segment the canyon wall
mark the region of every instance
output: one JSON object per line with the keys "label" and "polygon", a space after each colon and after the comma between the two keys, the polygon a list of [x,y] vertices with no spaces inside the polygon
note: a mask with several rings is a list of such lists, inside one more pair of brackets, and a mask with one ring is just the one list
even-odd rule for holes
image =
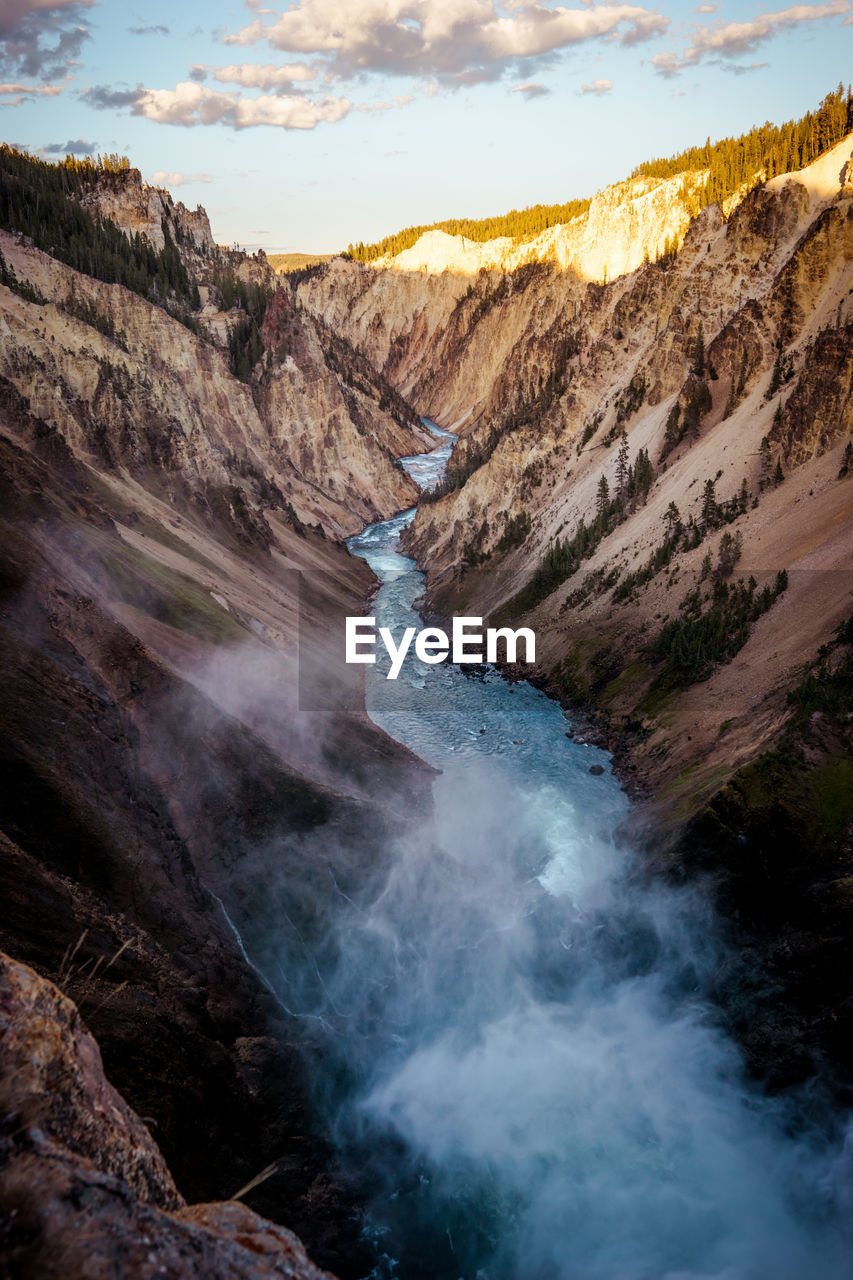
{"label": "canyon wall", "polygon": [[[31,1121],[4,1134],[0,1160],[22,1226],[16,1250],[54,1230],[65,1275],[82,1267],[78,1246],[54,1209],[71,1186],[100,1205],[87,1247],[101,1248],[117,1220],[101,1210],[107,1195],[123,1197],[122,1219],[220,1263],[223,1234],[292,1247],[248,1213],[256,1209],[299,1230],[316,1262],[343,1277],[363,1274],[356,1204],[334,1172],[328,1136],[318,1131],[296,1045],[310,1044],[310,1026],[283,1000],[281,921],[309,947],[328,945],[321,889],[352,895],[382,880],[381,846],[428,803],[429,771],[367,721],[359,684],[324,689],[324,652],[340,639],[340,616],[362,609],[373,578],[342,546],[345,535],[414,503],[417,490],[394,461],[431,445],[417,411],[460,433],[446,491],[420,502],[409,545],[428,572],[429,607],[536,627],[539,681],[589,721],[588,734],[616,751],[640,798],[652,857],[672,875],[696,866],[720,876],[753,943],[782,985],[802,983],[793,1029],[744,1013],[753,1063],[768,1075],[775,1059],[807,1063],[806,1042],[839,1058],[849,1021],[841,985],[849,876],[849,729],[844,692],[850,645],[853,470],[850,350],[853,345],[853,139],[815,163],[689,219],[698,176],[621,184],[600,194],[583,217],[525,244],[474,244],[433,231],[399,258],[366,266],[338,258],[280,284],[265,259],[216,248],[203,210],[192,214],[130,172],[106,177],[84,194],[84,209],[164,252],[174,248],[197,295],[180,311],[162,280],[145,295],[71,269],[15,231],[0,233],[0,645],[7,677],[1,702],[3,948],[12,958],[1,990],[21,1023],[38,1007],[62,1062],[83,1058],[90,1133],[56,1125],[20,1093],[12,1101]],[[70,999],[97,1040],[115,1096],[107,1090]],[[261,1175],[242,1208],[211,1208]],[[113,1127],[101,1153],[92,1139],[111,1107]]]}
{"label": "canyon wall", "polygon": [[[615,206],[599,228],[598,271],[578,259],[502,260],[500,246],[470,246],[432,233],[394,262],[331,264],[315,271],[298,292],[305,306],[336,325],[429,413],[461,435],[443,492],[421,500],[406,546],[428,573],[427,609],[435,615],[463,614],[536,630],[538,682],[565,703],[571,731],[616,753],[617,766],[636,799],[629,839],[645,851],[647,865],[682,880],[697,872],[710,878],[739,959],[721,976],[719,999],[752,1069],[775,1088],[817,1074],[853,1071],[847,937],[853,818],[850,674],[853,667],[853,408],[850,355],[853,339],[853,136],[810,166],[741,193],[724,208],[707,206],[658,260],[621,256],[632,203],[619,215],[619,187],[601,203]],[[651,216],[638,244],[659,246],[673,227]]]}
{"label": "canyon wall", "polygon": [[[680,697],[666,732],[655,721],[637,752],[652,786],[663,789],[688,769],[688,808],[712,791],[779,723],[786,686],[804,657],[813,656],[851,606],[828,574],[848,564],[850,481],[837,479],[851,431],[848,353],[853,316],[853,210],[849,178],[853,143],[849,138],[807,169],[759,186],[724,212],[712,205],[690,222],[678,251],[643,263],[647,247],[674,234],[675,179],[637,198],[633,184],[618,185],[597,198],[588,216],[600,260],[633,268],[602,285],[581,255],[519,263],[500,241],[478,246],[432,231],[399,258],[365,266],[340,260],[316,270],[298,291],[303,303],[358,343],[397,384],[462,437],[453,462],[459,486],[437,502],[421,502],[409,545],[429,571],[433,606],[486,614],[499,610],[527,583],[548,549],[594,519],[601,476],[615,492],[618,444],[625,430],[629,465],[645,450],[655,475],[645,501],[634,502],[574,576],[549,594],[528,620],[536,625],[544,670],[578,657],[586,685],[602,683],[596,669],[613,670],[606,703],[616,722],[632,716],[654,671],[641,660],[617,688],[618,654],[636,656],[658,620],[674,612],[709,550],[715,557],[724,524],[647,584],[614,605],[612,583],[645,563],[663,537],[665,511],[674,502],[682,520],[700,524],[705,481],[711,479],[718,499],[732,499],[746,483],[750,500],[737,525],[746,569],[788,568],[792,583],[784,605],[763,619],[750,648],[696,691]],[[777,664],[766,706],[756,709],[741,667],[769,647]],[[676,405],[690,428],[663,457],[667,421]],[[579,582],[597,576],[611,587],[578,593]],[[787,481],[778,488],[765,482],[778,461]],[[555,229],[523,249],[541,249]],[[717,730],[724,719],[733,724],[721,742]],[[736,726],[741,715],[749,726],[741,741]],[[578,219],[565,232],[579,238]]]}
{"label": "canyon wall", "polygon": [[[131,243],[176,244],[199,303],[182,323],[162,300],[75,271],[16,233],[0,232],[0,641],[5,679],[0,708],[1,947],[13,958],[9,1018],[17,1027],[34,1003],[44,1034],[60,1040],[71,1027],[88,1072],[95,1052],[72,1007],[16,961],[59,983],[97,1039],[109,1080],[138,1114],[128,1140],[140,1163],[155,1134],[160,1187],[153,1199],[110,1152],[122,1106],[102,1083],[86,1091],[88,1146],[55,1131],[34,1111],[22,1135],[14,1108],[31,1105],[17,1093],[0,1160],[5,1229],[0,1249],[28,1274],[88,1275],[86,1257],[113,1274],[117,1232],[148,1231],[152,1249],[181,1275],[253,1273],[319,1276],[288,1234],[253,1216],[252,1208],[300,1230],[317,1260],[345,1277],[365,1270],[352,1196],[334,1180],[332,1149],[313,1116],[300,1050],[308,1031],[273,992],[264,967],[278,975],[281,912],[298,917],[297,885],[331,876],[354,892],[381,873],[375,843],[428,801],[430,771],[374,727],[364,713],[361,685],[325,688],[321,650],[342,637],[341,614],[359,612],[374,583],[368,570],[348,555],[342,537],[413,502],[417,490],[393,461],[432,442],[412,408],[344,341],[298,310],[263,259],[214,249],[203,210],[192,216],[131,173],[112,176],[82,203],[92,216],[114,217]],[[241,379],[233,374],[233,333],[248,322],[239,302],[224,308],[223,289],[231,279],[268,290],[258,360]],[[63,1206],[81,1194],[95,1207],[81,1236]],[[128,1245],[122,1275],[150,1274],[150,1260]],[[252,1181],[246,1205],[209,1210]],[[301,921],[306,946],[323,936],[324,921]],[[3,1088],[15,1075],[4,1045]]]}
{"label": "canyon wall", "polygon": [[[296,291],[303,306],[340,332],[417,405],[446,428],[468,427],[506,406],[506,380],[511,381],[530,350],[544,335],[555,342],[596,293],[586,286],[623,276],[682,240],[691,219],[686,202],[705,175],[698,173],[667,180],[637,179],[610,187],[595,196],[588,211],[568,224],[550,228],[532,240],[519,242],[507,238],[478,243],[437,230],[425,233],[410,250],[366,265],[340,258],[309,272]],[[547,347],[538,350],[528,376],[538,376],[538,364],[549,359]]]}

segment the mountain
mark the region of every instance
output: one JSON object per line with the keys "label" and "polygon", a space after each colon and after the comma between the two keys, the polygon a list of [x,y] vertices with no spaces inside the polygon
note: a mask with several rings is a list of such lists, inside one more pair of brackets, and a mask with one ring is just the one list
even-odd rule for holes
{"label": "mountain", "polygon": [[[299,310],[263,259],[215,248],[203,210],[190,214],[132,171],[46,166],[4,149],[0,297],[0,640],[5,677],[0,712],[2,846],[0,947],[62,989],[66,999],[28,975],[0,997],[45,1025],[68,1022],[72,999],[97,1040],[110,1081],[153,1132],[180,1192],[126,1208],[160,1238],[144,1204],[225,1200],[273,1163],[248,1202],[302,1230],[316,1258],[347,1276],[360,1257],[352,1202],[331,1177],[327,1142],[311,1118],[300,1058],[293,1048],[305,1035],[246,957],[268,963],[289,866],[348,884],[376,875],[375,840],[428,800],[429,770],[366,720],[360,685],[322,691],[311,648],[336,641],[341,613],[360,612],[374,580],[343,546],[343,536],[412,502],[417,491],[393,461],[432,442],[413,410],[345,341]],[[27,1129],[5,1137],[0,1180],[20,1226],[2,1246],[29,1273],[67,1275],[71,1254],[52,1253],[54,1231],[70,1246],[60,1208],[67,1193],[93,1196],[90,1236],[119,1269],[106,1176],[128,1177],[100,1157],[97,1139],[84,1146],[43,1116],[35,1128],[63,1151],[71,1188],[45,1180],[45,1153]],[[192,1252],[180,1275],[231,1274],[224,1240]],[[304,937],[323,932],[323,920],[304,920]],[[95,1134],[105,1122],[96,1106],[87,1122]],[[59,1102],[72,1104],[57,1066]]]}
{"label": "mountain", "polygon": [[[475,240],[432,227],[394,255],[341,256],[278,276],[266,258],[216,246],[204,210],[188,211],[119,158],[48,165],[7,147],[0,149],[0,644],[6,676],[0,701],[1,1005],[17,1062],[44,1066],[4,1072],[0,1194],[9,1212],[2,1247],[23,1274],[81,1275],[88,1256],[131,1277],[148,1265],[120,1243],[144,1230],[156,1260],[181,1275],[365,1273],[357,1204],[311,1106],[311,1022],[284,998],[283,935],[308,952],[334,947],[333,900],[371,892],[384,876],[383,851],[429,808],[431,771],[369,722],[360,683],[331,680],[325,658],[340,642],[342,616],[363,611],[376,582],[343,541],[366,523],[418,503],[408,548],[428,573],[427,609],[536,628],[539,684],[565,704],[577,731],[611,748],[632,793],[642,874],[710,878],[736,948],[717,980],[720,1010],[765,1085],[782,1089],[818,1070],[842,1092],[850,1073],[849,930],[853,806],[853,585],[849,571],[853,524],[853,136],[822,132],[820,113],[804,132],[774,130],[734,168],[735,144],[652,163],[536,235]],[[421,497],[395,459],[432,447],[421,412],[460,436],[445,485]],[[298,1231],[314,1262],[291,1236],[257,1214]]]}
{"label": "mountain", "polygon": [[[805,168],[743,189],[724,209],[713,203],[688,220],[677,198],[684,178],[637,179],[600,192],[586,214],[531,241],[474,243],[432,230],[394,259],[333,263],[312,273],[296,291],[305,308],[347,336],[402,392],[460,437],[445,487],[421,498],[407,546],[429,573],[428,609],[535,628],[540,679],[549,691],[591,718],[589,735],[619,753],[626,780],[644,801],[640,809],[656,863],[678,874],[698,866],[719,878],[721,895],[755,945],[757,935],[802,1005],[802,1053],[839,1049],[835,1020],[850,1017],[836,977],[847,916],[852,803],[849,687],[853,533],[853,134]],[[749,1047],[765,1072],[780,1053],[768,1017]]]}

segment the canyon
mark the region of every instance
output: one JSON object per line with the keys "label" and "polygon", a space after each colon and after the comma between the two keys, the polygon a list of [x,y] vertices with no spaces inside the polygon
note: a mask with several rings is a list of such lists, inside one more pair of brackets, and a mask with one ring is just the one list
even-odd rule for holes
{"label": "canyon", "polygon": [[[536,633],[535,685],[565,705],[572,731],[610,751],[635,802],[629,821],[645,870],[673,884],[707,876],[735,950],[709,982],[724,1022],[761,1086],[779,1092],[816,1079],[838,1105],[850,1092],[851,733],[849,700],[853,531],[853,134],[812,163],[694,212],[702,174],[633,179],[598,194],[584,215],[525,242],[471,242],[433,230],[395,258],[362,263],[338,256],[279,277],[264,257],[216,247],[204,210],[189,211],[130,170],[92,175],[80,207],[165,256],[175,249],[198,299],[191,314],[68,265],[19,229],[0,230],[2,711],[3,1062],[42,1063],[43,1078],[4,1070],[0,1248],[23,1275],[80,1275],[85,1251],[106,1274],[153,1274],[120,1241],[145,1238],[176,1275],[365,1275],[374,1257],[359,1224],[365,1189],[342,1168],[313,1077],[326,1030],[300,1016],[281,938],[283,920],[321,978],[331,966],[339,902],[381,900],[394,849],[417,822],[429,827],[436,768],[367,715],[362,679],[328,679],[347,618],[371,612],[377,578],[345,541],[416,506],[401,545],[427,572],[423,612],[430,623],[461,615]],[[422,414],[458,438],[443,482],[423,494],[412,477],[436,441]],[[236,343],[255,296],[265,298],[254,347]],[[716,607],[700,657],[685,648]],[[77,1203],[90,1204],[86,1237],[75,1238]]]}

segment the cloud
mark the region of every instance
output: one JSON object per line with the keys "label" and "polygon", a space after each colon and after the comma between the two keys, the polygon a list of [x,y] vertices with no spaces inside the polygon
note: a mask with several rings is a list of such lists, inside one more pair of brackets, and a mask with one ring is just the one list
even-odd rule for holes
{"label": "cloud", "polygon": [[160,24],[155,25],[146,25],[128,28],[129,33],[136,36],[157,35],[166,36],[170,34],[170,30],[167,26]]}
{"label": "cloud", "polygon": [[317,77],[317,70],[304,63],[289,63],[276,66],[245,63],[218,67],[195,67],[190,73],[190,79],[198,80],[200,76],[192,73],[202,71],[219,83],[235,84],[248,89],[258,89],[266,92],[290,89],[294,83],[311,81]]}
{"label": "cloud", "polygon": [[51,155],[94,155],[98,147],[97,142],[89,142],[83,139],[69,140],[64,143],[54,143],[46,145],[43,149],[44,154]]}
{"label": "cloud", "polygon": [[739,64],[722,64],[722,69],[737,76],[743,76],[769,67],[771,65],[767,62],[756,62],[754,61],[747,65]]}
{"label": "cloud", "polygon": [[51,97],[56,96],[64,90],[62,85],[48,85],[30,86],[17,83],[0,84],[0,96],[13,94],[46,96]]}
{"label": "cloud", "polygon": [[700,4],[695,7],[694,12],[698,14],[711,14],[717,12],[719,8],[719,4],[713,3],[715,4]]}
{"label": "cloud", "polygon": [[113,109],[134,106],[146,92],[141,84],[134,90],[117,90],[104,85],[94,86],[80,94],[81,100],[96,109]]}
{"label": "cloud", "polygon": [[0,75],[21,76],[49,80],[67,73],[75,63],[83,44],[89,37],[88,26],[83,15],[95,0],[3,0],[0,4]]}
{"label": "cloud", "polygon": [[612,91],[613,86],[611,80],[604,78],[595,80],[590,83],[582,83],[580,92],[585,95],[589,94],[602,96]]}
{"label": "cloud", "polygon": [[152,176],[152,182],[159,187],[174,188],[195,183],[203,183],[208,184],[213,182],[212,176],[205,173],[185,174],[177,172],[156,171]]}
{"label": "cloud", "polygon": [[669,77],[708,58],[723,62],[755,52],[759,45],[779,32],[794,29],[802,24],[849,14],[852,6],[849,0],[830,0],[824,4],[796,4],[780,11],[764,13],[749,21],[720,23],[710,26],[694,26],[690,45],[680,54],[665,52],[654,55],[651,60],[658,74]]}
{"label": "cloud", "polygon": [[187,127],[220,124],[239,130],[256,126],[268,126],[289,129],[312,129],[322,122],[337,122],[350,112],[352,105],[346,98],[328,97],[314,101],[302,96],[291,95],[263,96],[251,99],[238,93],[222,93],[191,81],[178,83],[174,90],[138,87],[135,91],[112,90],[104,86],[97,86],[82,95],[83,99],[96,108],[130,107],[132,114],[160,123]]}
{"label": "cloud", "polygon": [[548,87],[541,83],[535,82],[528,82],[512,86],[510,92],[521,94],[528,101],[543,96],[549,95],[551,91]]}
{"label": "cloud", "polygon": [[418,76],[435,76],[444,84],[470,84],[499,77],[508,69],[530,63],[580,42],[607,37],[628,45],[666,32],[671,20],[656,11],[628,3],[591,4],[578,8],[546,5],[539,0],[363,0],[301,0],[267,23],[260,17],[224,39],[227,44],[246,46],[263,41],[280,51],[321,58],[331,75],[348,80],[373,72]]}

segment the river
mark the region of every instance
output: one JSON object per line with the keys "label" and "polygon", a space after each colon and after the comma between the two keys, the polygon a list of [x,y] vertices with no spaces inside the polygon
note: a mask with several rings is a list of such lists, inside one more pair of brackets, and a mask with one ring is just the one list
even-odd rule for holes
{"label": "river", "polygon": [[[388,853],[386,878],[369,899],[342,903],[334,960],[321,975],[329,1026],[327,1102],[330,1129],[370,1203],[364,1229],[376,1247],[374,1277],[435,1280],[833,1280],[853,1274],[843,1220],[850,1207],[850,1159],[846,1149],[804,1129],[797,1107],[761,1098],[744,1078],[740,1057],[701,993],[724,953],[708,906],[700,891],[648,884],[620,833],[630,808],[605,752],[566,736],[570,727],[559,707],[528,684],[509,684],[491,670],[472,675],[447,663],[428,667],[409,656],[397,681],[386,680],[387,657],[367,669],[367,707],[373,721],[436,768],[433,820],[414,823]],[[425,580],[397,545],[413,510],[350,538],[350,550],[366,559],[383,583],[372,611],[398,635],[405,625],[422,625],[414,607]],[[450,454],[453,438],[428,422],[440,443],[432,454],[402,461],[421,485],[436,483]]]}

